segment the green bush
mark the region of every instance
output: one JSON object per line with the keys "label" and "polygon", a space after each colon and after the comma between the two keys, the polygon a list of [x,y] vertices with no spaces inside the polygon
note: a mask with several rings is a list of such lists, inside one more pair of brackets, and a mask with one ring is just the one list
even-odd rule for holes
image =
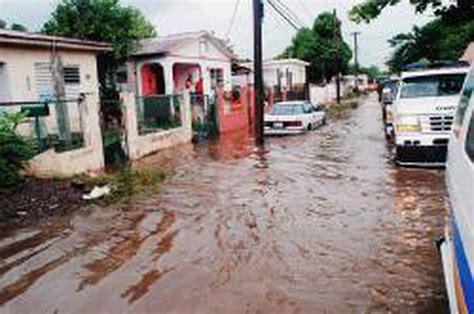
{"label": "green bush", "polygon": [[12,114],[4,113],[0,115],[0,188],[9,188],[14,186],[21,182],[21,176],[20,171],[26,166],[26,162],[35,155],[34,147],[31,142],[17,134],[15,131],[18,124],[24,117],[22,114]]}

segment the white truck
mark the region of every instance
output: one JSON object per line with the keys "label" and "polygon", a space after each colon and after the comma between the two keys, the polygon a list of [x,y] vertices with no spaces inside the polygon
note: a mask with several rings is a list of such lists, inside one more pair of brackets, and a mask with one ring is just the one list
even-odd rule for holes
{"label": "white truck", "polygon": [[454,114],[458,104],[462,87],[469,68],[465,65],[432,69],[428,69],[406,72],[402,74],[397,96],[393,106],[395,145],[395,162],[400,165],[443,166],[446,160],[447,148],[452,127]]}

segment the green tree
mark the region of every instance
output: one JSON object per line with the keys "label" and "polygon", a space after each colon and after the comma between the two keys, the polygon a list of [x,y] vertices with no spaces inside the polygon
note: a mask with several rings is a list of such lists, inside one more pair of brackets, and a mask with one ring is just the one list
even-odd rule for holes
{"label": "green tree", "polygon": [[119,0],[63,0],[52,14],[51,18],[43,26],[42,32],[51,35],[71,37],[81,39],[110,42],[113,47],[113,52],[99,56],[98,68],[101,96],[101,108],[105,118],[113,117],[120,118],[120,110],[117,103],[109,100],[117,100],[118,96],[116,92],[115,77],[116,70],[121,60],[133,51],[138,40],[157,36],[154,26],[144,17],[140,11],[134,8],[120,5]]}
{"label": "green tree", "polygon": [[7,24],[4,20],[0,19],[0,29],[5,29],[7,25]]}
{"label": "green tree", "polygon": [[350,64],[349,66],[348,73],[354,75],[358,72],[360,74],[364,74],[368,76],[369,80],[373,80],[376,79],[382,75],[382,71],[380,70],[378,66],[374,65],[367,67],[363,67],[359,66],[359,68],[357,72],[354,64]]}
{"label": "green tree", "polygon": [[[470,0],[442,1],[443,0],[410,0],[410,2],[415,8],[416,12],[420,13],[429,9],[433,11],[436,15],[452,21],[469,20],[474,17],[474,1]],[[365,0],[364,2],[353,7],[350,13],[351,19],[357,22],[366,21],[364,22],[369,22],[379,16],[386,7],[398,4],[402,0]]]}
{"label": "green tree", "polygon": [[23,32],[27,32],[28,31],[26,27],[24,25],[16,23],[14,23],[10,26],[11,30]]}
{"label": "green tree", "polygon": [[[335,19],[332,13],[326,12],[319,15],[315,20],[312,29],[306,28],[299,30],[292,40],[292,43],[278,58],[297,58],[309,62],[308,75],[310,81],[317,82],[328,81],[337,74],[338,70],[344,73],[347,72],[349,62],[352,57],[352,53],[350,47],[342,38],[340,20]],[[334,61],[337,54],[339,58],[337,63]]]}
{"label": "green tree", "polygon": [[389,40],[390,45],[395,49],[387,64],[392,71],[398,71],[400,67],[406,64],[423,61],[428,62],[444,60],[458,60],[462,55],[469,43],[474,40],[474,20],[457,23],[453,24],[441,18],[438,18],[421,27],[415,26],[411,32],[399,34]]}

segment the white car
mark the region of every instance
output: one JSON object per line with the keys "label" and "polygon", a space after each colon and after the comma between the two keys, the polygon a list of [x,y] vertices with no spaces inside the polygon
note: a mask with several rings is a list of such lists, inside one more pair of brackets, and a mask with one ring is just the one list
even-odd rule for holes
{"label": "white car", "polygon": [[449,143],[446,171],[446,179],[449,195],[449,226],[446,230],[445,238],[438,242],[441,255],[451,313],[474,313],[474,281],[473,277],[474,271],[474,68],[473,66],[464,86],[459,105],[454,120],[454,124]]}
{"label": "white car", "polygon": [[299,134],[312,130],[326,123],[325,113],[320,106],[314,105],[307,101],[289,101],[287,102],[280,102],[275,104],[270,112],[264,115],[264,133],[267,135],[276,135]]}
{"label": "white car", "polygon": [[457,66],[406,72],[402,74],[397,96],[393,106],[396,159],[397,164],[406,165],[441,166],[445,163],[448,142],[453,122],[453,117],[459,101],[460,93],[468,68],[464,66]]}

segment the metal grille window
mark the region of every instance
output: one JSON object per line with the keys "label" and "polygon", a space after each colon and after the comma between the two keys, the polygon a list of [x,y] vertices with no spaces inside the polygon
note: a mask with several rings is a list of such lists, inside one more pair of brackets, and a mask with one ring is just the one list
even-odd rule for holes
{"label": "metal grille window", "polygon": [[71,84],[80,84],[80,74],[79,67],[77,66],[65,66],[63,69],[63,73],[64,81],[66,85]]}

